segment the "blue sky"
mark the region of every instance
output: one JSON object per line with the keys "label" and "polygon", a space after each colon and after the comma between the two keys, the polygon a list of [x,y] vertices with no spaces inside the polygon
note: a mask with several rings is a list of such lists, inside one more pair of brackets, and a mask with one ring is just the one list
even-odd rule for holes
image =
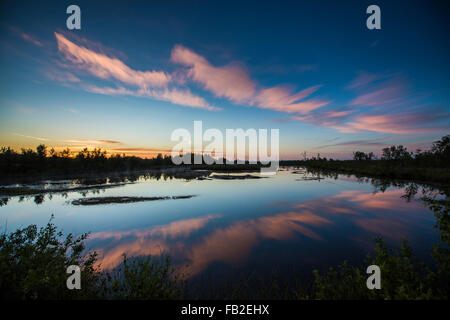
{"label": "blue sky", "polygon": [[[176,143],[170,141],[171,132],[178,127],[193,130],[193,120],[202,120],[204,128],[278,128],[280,132],[281,159],[297,159],[304,150],[310,155],[320,154],[335,158],[349,158],[354,150],[379,152],[385,145],[402,144],[412,149],[422,148],[449,132],[450,84],[449,10],[446,2],[428,1],[135,1],[130,4],[124,1],[47,1],[40,3],[28,1],[2,1],[0,11],[0,145],[10,145],[15,148],[34,147],[41,142],[59,149],[66,147],[76,150],[85,146],[105,148],[109,151],[147,156],[170,149]],[[81,30],[67,30],[66,25],[66,7],[76,3],[81,9]],[[381,30],[367,30],[365,8],[376,3],[381,9]]]}

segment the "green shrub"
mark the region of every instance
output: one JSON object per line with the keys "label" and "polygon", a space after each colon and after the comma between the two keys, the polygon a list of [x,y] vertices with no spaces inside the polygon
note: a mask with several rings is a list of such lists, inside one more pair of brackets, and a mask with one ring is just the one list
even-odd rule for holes
{"label": "green shrub", "polygon": [[[59,231],[51,221],[39,230],[35,224],[8,234],[3,234],[0,237],[0,294],[2,299],[63,299],[94,298],[98,296],[99,270],[93,267],[97,256],[94,252],[83,257],[84,241],[88,235],[84,234],[75,239],[71,233],[65,239],[61,239],[63,233]],[[67,290],[66,281],[69,275],[65,272],[70,265],[78,265],[81,270],[81,285],[84,290]]]}

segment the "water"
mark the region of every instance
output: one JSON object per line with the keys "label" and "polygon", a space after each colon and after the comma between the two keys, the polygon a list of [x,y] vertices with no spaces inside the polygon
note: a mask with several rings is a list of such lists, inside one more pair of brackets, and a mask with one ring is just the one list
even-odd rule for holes
{"label": "water", "polygon": [[[130,257],[169,253],[175,265],[180,267],[188,278],[193,280],[209,275],[222,279],[232,279],[239,274],[254,272],[264,276],[276,270],[282,274],[296,273],[310,275],[313,268],[323,270],[347,260],[352,263],[362,263],[368,252],[373,252],[375,236],[382,236],[388,245],[399,246],[403,237],[407,239],[417,255],[426,260],[433,245],[438,239],[434,215],[417,197],[408,202],[403,197],[405,190],[398,187],[389,187],[383,192],[377,192],[372,184],[355,178],[340,176],[336,179],[305,180],[303,174],[296,174],[294,170],[285,170],[270,178],[242,180],[200,180],[139,178],[135,181],[104,189],[47,194],[39,197],[10,197],[6,205],[0,206],[0,225],[10,231],[32,224],[45,225],[53,213],[55,224],[66,233],[80,234],[91,231],[86,247],[99,253],[99,260],[104,269],[112,269],[120,264],[124,252]],[[82,197],[127,196],[175,196],[196,195],[189,199],[165,200],[120,204],[105,204],[90,206],[74,206],[71,201]],[[72,185],[70,180],[56,185],[49,181],[46,187],[60,188],[66,184]]]}

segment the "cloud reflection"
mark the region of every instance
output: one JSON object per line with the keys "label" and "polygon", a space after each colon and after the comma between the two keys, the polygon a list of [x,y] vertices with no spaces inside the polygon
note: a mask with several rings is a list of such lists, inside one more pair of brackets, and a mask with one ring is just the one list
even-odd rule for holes
{"label": "cloud reflection", "polygon": [[[345,239],[362,243],[377,234],[389,239],[398,239],[403,236],[411,237],[412,229],[421,226],[421,219],[410,219],[415,212],[423,212],[423,207],[417,200],[408,203],[401,198],[404,190],[390,190],[380,193],[356,190],[345,190],[333,196],[320,198],[300,203],[274,203],[275,206],[289,207],[286,211],[268,216],[244,220],[235,221],[225,226],[217,227],[210,232],[203,229],[210,221],[225,217],[218,214],[176,221],[169,224],[150,228],[118,232],[101,232],[93,234],[90,239],[107,244],[99,249],[102,268],[112,269],[120,264],[124,252],[129,257],[134,257],[167,253],[174,257],[177,264],[184,266],[182,273],[188,277],[199,274],[213,264],[219,262],[235,266],[246,262],[252,250],[266,240],[285,241],[302,241],[306,239],[313,241],[334,241],[337,233],[339,242]],[[390,213],[395,210],[395,215]],[[352,230],[350,235],[347,230]],[[228,223],[221,220],[223,224]]]}
{"label": "cloud reflection", "polygon": [[159,255],[163,252],[167,252],[171,251],[177,246],[172,243],[167,243],[166,240],[171,239],[187,237],[192,233],[203,227],[210,221],[221,216],[218,215],[209,215],[204,217],[198,218],[187,219],[173,222],[169,224],[141,230],[135,230],[116,232],[100,232],[92,234],[89,239],[92,240],[107,240],[109,244],[96,250],[99,254],[99,264],[106,269],[112,269],[120,264],[122,260],[122,254],[126,253],[128,257],[133,257],[149,255]]}

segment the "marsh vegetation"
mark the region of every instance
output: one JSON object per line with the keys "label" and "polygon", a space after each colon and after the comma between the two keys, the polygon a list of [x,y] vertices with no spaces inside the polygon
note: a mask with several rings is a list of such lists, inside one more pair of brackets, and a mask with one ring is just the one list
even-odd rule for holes
{"label": "marsh vegetation", "polygon": [[167,200],[188,199],[194,197],[194,195],[182,195],[178,196],[167,196],[145,197],[129,197],[125,196],[117,197],[93,197],[76,199],[71,202],[74,205],[81,205],[85,206],[90,205],[113,204],[121,204],[130,203],[152,201],[163,200]]}
{"label": "marsh vegetation", "polygon": [[402,145],[383,148],[381,157],[377,159],[372,152],[366,153],[359,151],[355,151],[353,160],[337,160],[320,157],[320,153],[316,157],[306,158],[300,161],[281,161],[280,165],[292,165],[303,166],[312,169],[316,169],[346,173],[362,176],[403,180],[412,180],[422,182],[431,182],[448,184],[450,180],[450,134],[436,141],[432,145],[428,151],[418,150],[414,152],[409,151]]}

